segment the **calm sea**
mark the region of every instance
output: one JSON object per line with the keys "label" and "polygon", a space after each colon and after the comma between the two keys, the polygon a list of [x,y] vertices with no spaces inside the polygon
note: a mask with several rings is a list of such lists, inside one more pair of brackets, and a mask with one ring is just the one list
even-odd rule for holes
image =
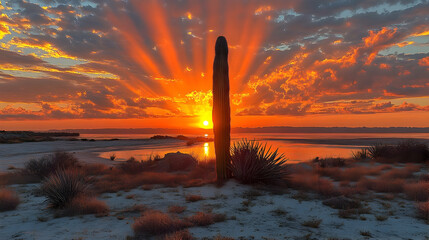
{"label": "calm sea", "polygon": [[[427,142],[429,142],[429,133],[282,133],[278,134],[268,133],[241,133],[239,134],[231,134],[232,144],[244,138],[251,140],[256,140],[265,143],[273,149],[277,149],[287,157],[290,162],[305,161],[313,159],[316,157],[352,157],[352,152],[364,147],[376,143],[392,143],[412,138]],[[131,157],[141,160],[146,160],[149,156],[160,155],[162,158],[165,153],[181,151],[179,152],[191,154],[201,160],[207,160],[215,157],[214,152],[214,146],[213,142],[200,143],[187,147],[185,142],[169,142],[165,144],[156,144],[144,146],[138,146],[134,148],[125,150],[108,150],[99,153],[101,157],[108,159],[112,154],[116,154],[117,160],[125,160]],[[110,139],[114,138],[123,139],[147,139],[155,134],[82,134],[80,138],[97,139]],[[214,136],[207,135],[209,138]]]}

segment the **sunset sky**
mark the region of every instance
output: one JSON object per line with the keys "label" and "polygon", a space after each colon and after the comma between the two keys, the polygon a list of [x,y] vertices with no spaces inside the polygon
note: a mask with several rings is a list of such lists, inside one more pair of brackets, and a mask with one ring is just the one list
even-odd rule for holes
{"label": "sunset sky", "polygon": [[185,0],[177,1],[147,0],[143,1],[95,0],[90,1],[68,0],[0,0],[0,130],[88,128],[130,128],[157,127],[176,128],[203,127],[206,120],[211,128],[212,72],[215,39],[220,35],[226,36],[229,46],[232,127],[285,126],[406,126],[429,127],[429,1],[379,0],[329,0],[325,1],[305,0],[285,1],[215,0],[209,1]]}

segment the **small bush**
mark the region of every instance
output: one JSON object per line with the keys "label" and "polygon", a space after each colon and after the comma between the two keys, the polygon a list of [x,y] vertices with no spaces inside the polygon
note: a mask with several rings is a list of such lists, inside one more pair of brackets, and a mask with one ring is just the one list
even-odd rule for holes
{"label": "small bush", "polygon": [[191,224],[185,221],[171,216],[165,213],[157,211],[146,211],[140,218],[136,219],[132,227],[136,235],[149,234],[162,234],[171,233],[189,227]]}
{"label": "small bush", "polygon": [[236,179],[245,184],[259,183],[274,184],[283,182],[288,174],[286,166],[286,160],[283,154],[278,154],[278,149],[272,152],[270,146],[267,150],[267,146],[255,141],[250,141],[243,139],[244,140],[234,143],[231,149],[231,161],[229,168]]}
{"label": "small bush", "polygon": [[311,220],[305,221],[302,223],[300,224],[303,226],[314,228],[318,228],[322,221],[321,219],[313,219]]}
{"label": "small bush", "polygon": [[187,202],[194,202],[202,200],[204,200],[204,198],[202,196],[198,195],[188,195],[185,197]]}
{"label": "small bush", "polygon": [[105,203],[93,197],[79,196],[74,198],[66,205],[62,215],[69,216],[79,215],[94,214],[98,216],[108,215],[109,209]]}
{"label": "small bush", "polygon": [[150,170],[151,165],[152,167],[153,161],[138,161],[133,157],[132,157],[128,159],[128,160],[117,165],[117,168],[121,170],[123,172],[129,174],[136,174],[141,173],[141,172]]}
{"label": "small bush", "polygon": [[197,212],[196,214],[191,216],[187,218],[187,220],[196,226],[206,226],[219,222],[225,221],[226,218],[224,214],[207,213],[203,212]]}
{"label": "small bush", "polygon": [[16,209],[20,202],[18,195],[13,191],[9,189],[0,189],[0,212],[8,211]]}
{"label": "small bush", "polygon": [[73,154],[66,152],[56,152],[56,153],[44,156],[38,159],[33,159],[25,163],[25,170],[29,173],[33,175],[37,176],[41,179],[45,178],[58,170],[62,170],[70,168],[75,168],[80,166],[78,161]]}
{"label": "small bush", "polygon": [[25,184],[36,183],[40,182],[40,178],[34,175],[30,174],[28,174],[25,170],[23,171],[17,171],[2,173],[0,173],[0,186],[2,185],[21,184]]}
{"label": "small bush", "polygon": [[341,196],[337,197],[334,197],[323,201],[323,204],[335,209],[349,209],[362,207],[359,201],[351,199]]}
{"label": "small bush", "polygon": [[421,143],[413,140],[409,140],[400,143],[396,145],[392,145],[378,144],[371,146],[367,149],[370,157],[373,159],[384,162],[416,162],[420,163],[425,162],[429,160],[429,148],[427,144]]}
{"label": "small bush", "polygon": [[329,167],[342,167],[346,165],[345,161],[347,160],[343,158],[325,158],[319,159],[318,157],[313,160],[314,163],[318,164],[318,166],[322,168]]}
{"label": "small bush", "polygon": [[427,202],[422,202],[417,204],[416,206],[417,210],[417,216],[422,219],[426,220],[427,223],[429,223],[429,201],[425,201]]}
{"label": "small bush", "polygon": [[163,240],[193,240],[195,239],[189,231],[190,230],[182,230],[164,236]]}
{"label": "small bush", "polygon": [[363,148],[355,152],[353,150],[352,155],[353,159],[358,160],[368,159],[370,156],[370,154],[367,148]]}
{"label": "small bush", "polygon": [[400,193],[403,191],[404,185],[404,180],[402,179],[383,179],[385,178],[372,179],[362,178],[357,184],[358,187],[360,187],[375,191],[375,192],[390,193]]}
{"label": "small bush", "polygon": [[113,161],[116,159],[116,154],[111,154],[110,156],[110,160]]}
{"label": "small bush", "polygon": [[169,213],[173,213],[178,214],[182,213],[188,208],[184,206],[180,206],[174,205],[173,206],[169,206],[168,211]]}
{"label": "small bush", "polygon": [[58,170],[43,182],[42,183],[41,192],[46,198],[52,208],[63,208],[76,197],[82,194],[84,194],[87,189],[87,183],[85,178],[78,170],[74,169],[70,169],[66,170]]}
{"label": "small bush", "polygon": [[412,200],[419,201],[425,201],[429,200],[429,182],[418,182],[414,183],[409,183],[404,185],[404,191],[408,198]]}

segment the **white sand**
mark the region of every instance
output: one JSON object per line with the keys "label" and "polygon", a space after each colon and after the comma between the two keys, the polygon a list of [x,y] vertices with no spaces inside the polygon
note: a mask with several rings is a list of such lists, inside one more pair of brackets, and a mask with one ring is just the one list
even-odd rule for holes
{"label": "white sand", "polygon": [[46,154],[50,154],[56,151],[66,151],[75,153],[79,160],[84,162],[95,163],[113,164],[114,162],[101,158],[98,156],[100,152],[124,150],[130,150],[146,148],[151,148],[172,147],[184,144],[183,141],[172,139],[155,140],[147,139],[137,139],[133,140],[100,141],[62,141],[40,142],[31,142],[12,144],[0,144],[0,171],[6,171],[11,166],[18,168],[23,167],[25,162],[33,158],[37,158]]}
{"label": "white sand", "polygon": [[[360,235],[360,231],[369,231],[375,239],[424,239],[429,237],[428,225],[424,221],[415,218],[414,202],[398,198],[391,201],[385,201],[374,198],[367,202],[372,209],[370,214],[364,214],[365,220],[342,219],[337,216],[338,211],[322,204],[322,200],[313,200],[300,202],[292,198],[296,191],[280,195],[272,195],[259,189],[264,194],[252,200],[248,211],[244,211],[242,202],[247,200],[243,195],[252,187],[240,185],[231,181],[220,189],[210,185],[201,187],[185,188],[160,188],[147,191],[140,189],[134,189],[129,192],[111,193],[102,194],[99,198],[107,203],[111,210],[109,216],[98,218],[92,215],[57,218],[53,218],[53,213],[47,209],[43,197],[36,197],[30,193],[36,188],[37,184],[12,186],[20,195],[22,202],[16,210],[0,213],[0,239],[122,239],[133,234],[131,227],[136,215],[119,213],[120,211],[135,204],[143,204],[150,208],[165,211],[171,205],[187,206],[187,210],[179,216],[183,217],[191,215],[195,212],[210,208],[216,213],[225,213],[229,220],[206,227],[195,227],[188,229],[196,237],[211,237],[219,234],[226,236],[237,238],[241,237],[259,239],[300,239],[310,233],[312,239],[325,239],[329,238],[350,239],[366,239]],[[319,228],[302,227],[301,223],[313,218],[322,219]],[[196,194],[204,196],[205,200],[187,204],[184,197],[189,194]],[[288,213],[284,215],[276,216],[272,211],[280,208]],[[384,221],[377,221],[374,215],[385,215],[389,218]],[[381,202],[387,202],[392,205],[390,209],[383,208]],[[47,218],[46,222],[39,222],[38,217]],[[129,195],[135,195],[134,199],[125,199]],[[125,220],[119,220],[116,216],[125,216]],[[392,211],[393,215],[388,217],[388,211]],[[234,216],[237,220],[230,220]]]}

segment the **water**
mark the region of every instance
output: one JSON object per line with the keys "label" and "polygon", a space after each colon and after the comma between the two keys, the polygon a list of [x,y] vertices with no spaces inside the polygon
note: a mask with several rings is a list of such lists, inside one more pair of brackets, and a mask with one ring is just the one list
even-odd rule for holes
{"label": "water", "polygon": [[[277,134],[269,133],[242,133],[231,135],[232,144],[244,138],[261,141],[274,149],[278,148],[280,153],[283,153],[290,162],[295,162],[311,160],[317,157],[352,157],[352,152],[364,147],[379,142],[396,142],[402,139],[412,138],[423,139],[429,142],[429,133],[281,133]],[[127,148],[126,150],[118,149],[99,152],[99,156],[108,159],[114,153],[117,160],[122,161],[134,156],[137,160],[144,160],[152,156],[158,155],[162,158],[166,153],[179,151],[190,154],[202,161],[212,159],[215,157],[213,142],[198,143],[191,146],[186,146],[186,142],[182,141],[167,142],[169,143],[144,146],[137,146],[131,149]],[[82,134],[80,138],[97,139],[109,139],[113,138],[124,139],[145,139],[149,138],[155,134]],[[208,137],[214,137],[209,135]]]}

